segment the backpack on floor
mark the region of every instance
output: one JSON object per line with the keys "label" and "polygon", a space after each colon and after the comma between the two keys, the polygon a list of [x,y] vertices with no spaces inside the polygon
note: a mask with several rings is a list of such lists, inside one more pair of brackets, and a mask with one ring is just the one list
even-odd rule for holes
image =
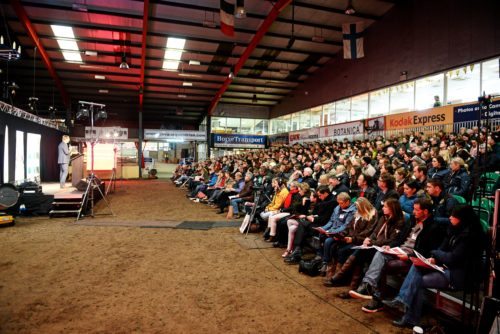
{"label": "backpack on floor", "polygon": [[299,273],[303,273],[312,277],[317,276],[320,274],[320,270],[323,264],[321,259],[312,259],[310,260],[301,260],[299,264]]}

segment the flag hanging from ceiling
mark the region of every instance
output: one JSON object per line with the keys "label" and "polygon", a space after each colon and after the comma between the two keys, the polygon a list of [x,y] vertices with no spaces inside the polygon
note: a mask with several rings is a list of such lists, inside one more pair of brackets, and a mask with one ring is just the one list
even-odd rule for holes
{"label": "flag hanging from ceiling", "polygon": [[363,32],[364,26],[363,22],[359,22],[355,23],[348,23],[342,25],[343,35],[343,47],[344,59],[356,59],[364,57],[363,40]]}
{"label": "flag hanging from ceiling", "polygon": [[234,4],[232,4],[224,0],[220,0],[220,28],[223,33],[228,36],[234,36],[234,16],[235,8]]}

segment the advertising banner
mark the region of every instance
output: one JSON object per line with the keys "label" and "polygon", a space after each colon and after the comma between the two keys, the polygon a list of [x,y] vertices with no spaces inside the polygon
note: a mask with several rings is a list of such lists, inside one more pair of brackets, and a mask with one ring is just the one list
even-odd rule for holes
{"label": "advertising banner", "polygon": [[309,128],[311,129],[306,129],[298,131],[290,132],[289,135],[289,143],[292,145],[296,143],[298,143],[314,141],[318,140],[319,136],[319,128]]}
{"label": "advertising banner", "polygon": [[144,139],[153,140],[174,140],[179,142],[192,141],[206,141],[206,133],[203,131],[176,130],[155,129],[144,129]]}
{"label": "advertising banner", "polygon": [[[479,121],[479,114],[480,106],[478,102],[474,104],[470,104],[453,107],[454,118],[454,122],[456,123],[470,121]],[[482,117],[483,119],[489,116],[490,119],[500,118],[500,100],[492,102],[489,106],[489,114],[490,115],[486,115],[486,111],[487,107],[483,105],[483,113]]]}
{"label": "advertising banner", "polygon": [[217,148],[265,148],[266,144],[266,136],[252,135],[226,134],[213,134],[213,146]]}
{"label": "advertising banner", "polygon": [[453,124],[453,110],[451,106],[443,107],[420,111],[385,116],[385,126],[386,130],[399,130],[412,128],[429,127],[440,125]]}
{"label": "advertising banner", "polygon": [[110,139],[128,139],[128,128],[112,127],[93,127],[93,133],[92,128],[87,126],[85,129],[85,138],[90,139],[97,139],[101,140]]}
{"label": "advertising banner", "polygon": [[354,121],[356,122],[351,122],[333,125],[328,126],[319,128],[320,131],[319,136],[322,140],[329,139],[334,139],[343,140],[345,137],[349,140],[363,139],[364,127],[362,121]]}
{"label": "advertising banner", "polygon": [[272,147],[279,147],[285,145],[287,145],[289,141],[289,136],[286,132],[285,134],[281,134],[271,135],[268,136],[268,145]]}

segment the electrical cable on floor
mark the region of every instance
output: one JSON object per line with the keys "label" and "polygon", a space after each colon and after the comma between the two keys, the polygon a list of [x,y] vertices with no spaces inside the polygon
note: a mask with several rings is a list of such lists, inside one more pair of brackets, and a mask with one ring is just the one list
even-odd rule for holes
{"label": "electrical cable on floor", "polygon": [[332,303],[328,300],[315,292],[311,289],[296,280],[291,276],[283,271],[277,266],[266,256],[264,254],[261,247],[257,243],[255,238],[254,241],[255,244],[260,253],[267,262],[271,264],[274,268],[280,272],[290,280],[303,288],[311,294],[320,300],[324,303],[336,309],[342,313],[349,318],[360,324],[371,332],[374,333],[379,333],[379,332],[371,328],[366,324],[347,313],[337,306]]}

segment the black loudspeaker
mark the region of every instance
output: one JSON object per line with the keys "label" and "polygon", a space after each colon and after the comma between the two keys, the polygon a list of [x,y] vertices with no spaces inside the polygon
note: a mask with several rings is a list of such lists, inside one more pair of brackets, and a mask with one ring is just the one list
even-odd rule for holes
{"label": "black loudspeaker", "polygon": [[88,183],[87,183],[86,179],[83,179],[79,181],[76,185],[77,186],[75,186],[78,191],[86,191]]}
{"label": "black loudspeaker", "polygon": [[[78,191],[86,191],[88,184],[87,179],[83,179],[79,181],[76,186],[75,186]],[[94,178],[97,186],[101,184],[101,180],[98,177],[94,176]]]}
{"label": "black loudspeaker", "polygon": [[52,208],[52,203],[54,199],[54,195],[47,195],[39,193],[34,194],[24,194],[20,197],[18,202],[19,206],[19,212],[24,215],[47,215]]}

